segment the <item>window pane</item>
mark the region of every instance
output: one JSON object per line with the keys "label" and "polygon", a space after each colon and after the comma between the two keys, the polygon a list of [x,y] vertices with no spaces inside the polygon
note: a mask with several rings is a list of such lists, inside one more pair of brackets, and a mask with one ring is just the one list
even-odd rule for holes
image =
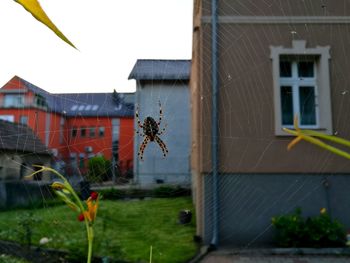
{"label": "window pane", "polygon": [[280,61],[280,77],[290,77],[292,76],[291,63],[292,62],[286,61]]}
{"label": "window pane", "polygon": [[72,137],[76,137],[77,135],[77,127],[73,127],[72,130]]}
{"label": "window pane", "polygon": [[24,96],[22,95],[12,95],[6,94],[4,98],[4,107],[23,107],[24,105]]}
{"label": "window pane", "polygon": [[314,77],[314,63],[312,62],[307,62],[303,61],[305,62],[299,62],[298,65],[298,76],[301,77]]}
{"label": "window pane", "polygon": [[81,137],[85,137],[86,135],[86,128],[85,127],[81,127],[80,134]]}
{"label": "window pane", "polygon": [[281,96],[282,116],[282,125],[293,125],[293,104],[292,87],[290,86],[281,86]]}
{"label": "window pane", "polygon": [[89,129],[89,133],[90,137],[95,137],[95,127],[90,127]]}
{"label": "window pane", "polygon": [[103,137],[105,133],[105,127],[101,126],[100,128],[99,126],[99,137]]}
{"label": "window pane", "polygon": [[303,125],[316,125],[316,115],[315,94],[315,88],[311,86],[300,86],[299,89],[300,109],[300,124]]}
{"label": "window pane", "polygon": [[23,124],[27,125],[28,123],[28,116],[20,116],[20,120],[19,120],[21,124]]}

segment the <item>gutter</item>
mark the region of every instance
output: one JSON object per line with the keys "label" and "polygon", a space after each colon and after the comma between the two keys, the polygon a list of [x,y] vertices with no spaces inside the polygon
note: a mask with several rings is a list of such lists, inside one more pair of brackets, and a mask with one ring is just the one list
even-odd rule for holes
{"label": "gutter", "polygon": [[212,64],[212,136],[211,140],[212,156],[212,185],[213,209],[212,213],[213,217],[213,222],[212,237],[209,249],[212,250],[216,249],[218,245],[218,232],[219,227],[218,216],[218,176],[218,68],[218,56],[217,33],[217,18],[218,20],[217,7],[218,5],[217,0],[212,0],[211,6],[212,10],[212,48],[211,52],[212,56],[211,58]]}

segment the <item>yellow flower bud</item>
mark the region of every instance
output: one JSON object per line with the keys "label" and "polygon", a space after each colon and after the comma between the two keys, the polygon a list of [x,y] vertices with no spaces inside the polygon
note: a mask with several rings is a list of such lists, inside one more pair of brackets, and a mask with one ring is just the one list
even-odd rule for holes
{"label": "yellow flower bud", "polygon": [[55,182],[53,183],[52,183],[51,187],[56,190],[62,190],[66,188],[66,187],[63,183],[59,182]]}

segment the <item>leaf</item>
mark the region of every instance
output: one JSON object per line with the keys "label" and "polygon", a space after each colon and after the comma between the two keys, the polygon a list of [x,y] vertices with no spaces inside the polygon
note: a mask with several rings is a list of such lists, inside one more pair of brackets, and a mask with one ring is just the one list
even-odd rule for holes
{"label": "leaf", "polygon": [[16,2],[21,5],[29,12],[39,21],[45,25],[49,28],[59,37],[64,41],[73,47],[76,48],[73,44],[55,25],[49,18],[44,11],[37,0],[13,0]]}

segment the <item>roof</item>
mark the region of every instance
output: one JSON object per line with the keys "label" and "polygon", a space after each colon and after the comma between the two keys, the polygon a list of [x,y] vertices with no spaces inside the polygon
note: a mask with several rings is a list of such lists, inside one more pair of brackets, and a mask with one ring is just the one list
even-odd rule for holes
{"label": "roof", "polygon": [[143,80],[189,80],[190,76],[191,60],[151,60],[139,59],[136,63],[131,72],[128,79]]}
{"label": "roof", "polygon": [[70,116],[98,116],[121,117],[132,117],[134,114],[134,93],[129,93],[123,94],[115,91],[110,93],[70,93],[64,94],[60,93],[56,94],[50,93],[17,76],[16,76],[9,81],[14,87],[13,83],[19,87],[25,88],[45,98],[46,103],[49,110]]}
{"label": "roof", "polygon": [[60,109],[60,111],[68,116],[121,116],[119,117],[134,116],[134,104],[125,102],[118,93],[75,93],[73,94],[54,94],[57,105]]}
{"label": "roof", "polygon": [[47,148],[28,126],[26,125],[0,120],[0,151],[9,150],[19,152],[23,152],[41,154],[49,154]]}

